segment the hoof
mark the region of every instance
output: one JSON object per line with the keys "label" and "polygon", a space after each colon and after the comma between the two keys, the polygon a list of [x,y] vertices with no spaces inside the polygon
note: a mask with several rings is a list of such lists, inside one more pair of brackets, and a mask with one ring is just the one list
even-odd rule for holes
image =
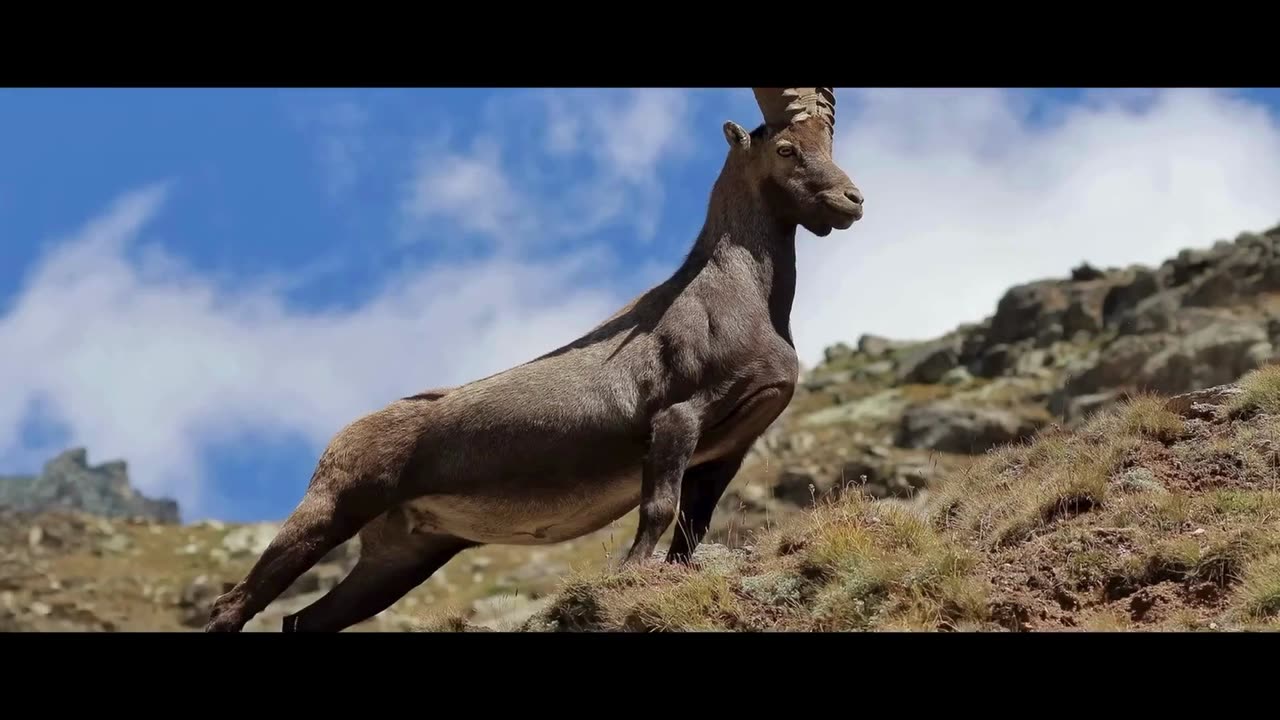
{"label": "hoof", "polygon": [[215,600],[212,606],[210,617],[204,628],[204,632],[241,632],[247,618],[241,619],[242,614],[239,610],[239,605],[230,593],[224,593]]}
{"label": "hoof", "polygon": [[204,632],[208,633],[213,632],[239,632],[243,629],[241,625],[233,622],[222,619],[214,619],[207,623],[204,628]]}

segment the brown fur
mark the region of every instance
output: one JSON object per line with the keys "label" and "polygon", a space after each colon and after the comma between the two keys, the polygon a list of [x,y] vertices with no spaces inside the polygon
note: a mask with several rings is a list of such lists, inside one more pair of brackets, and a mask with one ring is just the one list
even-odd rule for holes
{"label": "brown fur", "polygon": [[708,528],[715,506],[751,446],[791,401],[799,368],[788,324],[795,288],[795,234],[798,224],[822,237],[861,218],[861,194],[831,158],[831,135],[822,118],[808,117],[788,124],[763,126],[752,134],[731,121],[723,126],[730,150],[711,194],[705,225],[683,264],[667,280],[637,298],[577,341],[503,372],[456,387],[437,388],[399,400],[344,427],[323,452],[304,498],[245,579],[217,600],[206,630],[236,631],[327,552],[359,532],[362,542],[361,559],[348,577],[324,597],[284,621],[285,631],[340,630],[384,610],[466,547],[495,543],[531,545],[564,541],[596,530],[640,506],[640,525],[625,564],[649,559],[661,535],[681,516],[667,561],[687,561]]}

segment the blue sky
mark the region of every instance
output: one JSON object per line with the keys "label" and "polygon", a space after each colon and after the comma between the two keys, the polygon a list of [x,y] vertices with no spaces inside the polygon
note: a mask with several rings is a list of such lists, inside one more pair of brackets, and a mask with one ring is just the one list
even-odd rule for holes
{"label": "blue sky", "polygon": [[[35,472],[49,455],[70,444],[88,446],[92,462],[124,457],[143,491],[179,498],[186,518],[273,519],[293,508],[323,444],[346,422],[398,396],[487,374],[543,352],[574,337],[675,267],[699,228],[708,191],[726,151],[719,125],[729,118],[751,127],[759,119],[748,89],[0,90],[0,383],[0,472]],[[1003,289],[1016,282],[1064,273],[1081,260],[1117,265],[1159,261],[1180,249],[1280,223],[1280,95],[1275,91],[1156,91],[840,90],[836,155],[867,196],[867,219],[823,240],[800,234],[801,289],[793,322],[803,358],[811,364],[826,345],[867,332],[922,338],[988,315]]]}

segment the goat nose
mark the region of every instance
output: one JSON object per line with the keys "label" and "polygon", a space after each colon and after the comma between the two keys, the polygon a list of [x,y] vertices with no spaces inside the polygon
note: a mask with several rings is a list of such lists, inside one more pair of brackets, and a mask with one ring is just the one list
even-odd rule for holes
{"label": "goat nose", "polygon": [[862,205],[864,201],[863,195],[857,188],[852,188],[845,191],[844,196],[855,204]]}

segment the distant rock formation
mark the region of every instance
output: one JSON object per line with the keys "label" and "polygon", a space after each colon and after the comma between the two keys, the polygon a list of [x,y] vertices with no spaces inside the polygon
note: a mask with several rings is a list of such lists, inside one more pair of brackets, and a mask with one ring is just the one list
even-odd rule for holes
{"label": "distant rock formation", "polygon": [[110,461],[92,467],[88,465],[86,448],[71,448],[47,461],[40,476],[0,477],[0,506],[20,512],[36,513],[54,510],[74,510],[98,516],[116,518],[145,518],[154,522],[175,524],[181,521],[177,502],[170,499],[153,499],[144,496],[130,485],[127,470],[127,463],[121,460]]}

